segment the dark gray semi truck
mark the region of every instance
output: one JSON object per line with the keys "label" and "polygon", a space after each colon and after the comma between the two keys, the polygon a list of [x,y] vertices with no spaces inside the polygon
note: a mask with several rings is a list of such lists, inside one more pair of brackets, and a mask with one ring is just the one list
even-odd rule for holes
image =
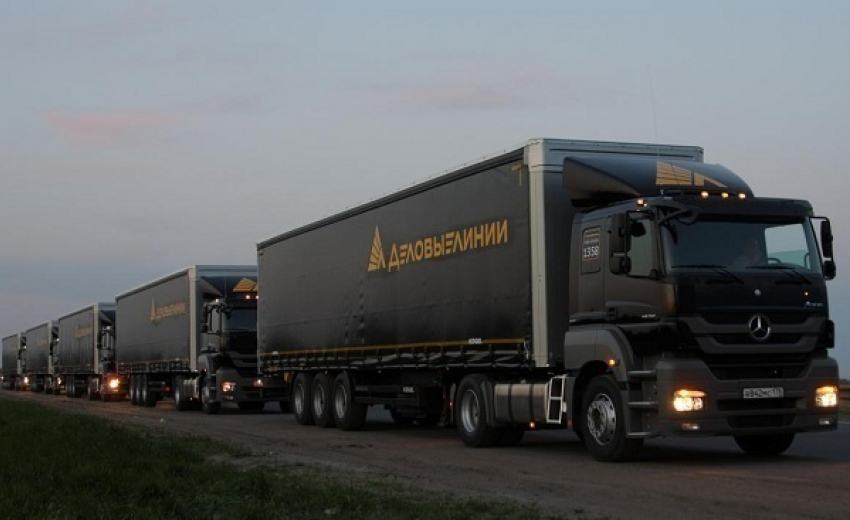
{"label": "dark gray semi truck", "polygon": [[23,376],[24,368],[26,363],[25,356],[25,335],[21,332],[2,338],[2,367],[3,387],[8,390],[20,390],[24,389]]}
{"label": "dark gray semi truck", "polygon": [[597,460],[616,461],[634,457],[645,439],[662,436],[731,435],[745,452],[757,455],[779,454],[788,448],[797,433],[834,430],[837,426],[838,364],[828,355],[834,344],[834,326],[829,317],[825,281],[835,276],[829,220],[817,218],[808,201],[757,197],[743,179],[723,166],[704,163],[700,147],[543,139],[534,139],[517,148],[258,244],[260,357],[264,372],[291,380],[293,414],[299,423],[353,430],[363,427],[369,405],[383,405],[400,422],[455,424],[465,444],[474,447],[516,444],[529,429],[572,428]]}
{"label": "dark gray semi truck", "polygon": [[55,358],[58,333],[57,324],[53,321],[49,321],[27,330],[25,334],[26,340],[26,362],[22,369],[25,384],[34,392],[44,392],[53,393],[54,381],[55,381],[54,372]]}
{"label": "dark gray semi truck", "polygon": [[119,374],[115,363],[114,339],[116,324],[115,304],[106,302],[89,305],[59,318],[58,323],[59,337],[56,370],[58,377],[54,390],[58,394],[63,388],[67,396],[78,397],[85,395],[92,400],[99,399],[106,401],[124,398],[128,392],[127,379],[123,374]]}
{"label": "dark gray semi truck", "polygon": [[286,408],[286,386],[281,378],[262,376],[259,371],[256,340],[257,270],[255,266],[216,266],[196,265],[116,296],[116,311],[119,321],[116,334],[115,361],[119,373],[128,378],[131,404],[151,407],[164,397],[173,398],[178,411],[201,408],[208,413],[217,413],[222,403],[234,402],[243,410],[260,410],[270,401],[283,402]]}

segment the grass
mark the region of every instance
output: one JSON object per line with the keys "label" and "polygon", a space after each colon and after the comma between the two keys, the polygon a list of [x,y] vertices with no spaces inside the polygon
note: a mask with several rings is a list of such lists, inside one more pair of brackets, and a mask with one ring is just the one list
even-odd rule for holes
{"label": "grass", "polygon": [[535,508],[515,503],[467,499],[415,490],[395,483],[343,479],[297,468],[242,468],[209,460],[213,453],[238,457],[247,454],[205,438],[165,436],[141,429],[133,429],[102,418],[60,412],[34,403],[0,400],[0,511],[18,518],[107,518],[111,520],[143,518],[266,519],[345,519],[362,518],[397,519],[542,518],[541,512]]}

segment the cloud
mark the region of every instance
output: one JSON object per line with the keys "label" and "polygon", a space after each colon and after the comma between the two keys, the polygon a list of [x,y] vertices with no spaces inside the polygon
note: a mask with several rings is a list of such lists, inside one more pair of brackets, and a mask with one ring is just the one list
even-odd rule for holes
{"label": "cloud", "polygon": [[112,146],[132,143],[143,137],[177,125],[186,120],[184,115],[177,113],[148,113],[142,112],[78,114],[72,114],[60,112],[48,112],[44,116],[49,125],[61,135],[75,144],[93,146]]}

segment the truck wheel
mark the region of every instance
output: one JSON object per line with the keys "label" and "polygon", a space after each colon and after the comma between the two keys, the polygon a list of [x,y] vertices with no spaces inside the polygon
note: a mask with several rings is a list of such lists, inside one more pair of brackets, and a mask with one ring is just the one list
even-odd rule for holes
{"label": "truck wheel", "polygon": [[311,384],[310,374],[303,372],[299,372],[294,379],[292,385],[291,403],[292,403],[293,414],[299,425],[314,425],[314,419],[312,411]]}
{"label": "truck wheel", "polygon": [[141,388],[140,398],[141,400],[141,405],[145,407],[155,407],[157,401],[156,397],[156,393],[150,390],[149,387],[147,377],[143,377],[140,384]]}
{"label": "truck wheel", "polygon": [[134,375],[130,375],[130,401],[131,405],[136,406],[139,404],[138,395],[138,378]]}
{"label": "truck wheel", "polygon": [[330,376],[323,372],[319,372],[314,377],[311,389],[312,399],[312,409],[314,420],[316,425],[322,428],[333,427],[335,424],[332,406],[333,386]]}
{"label": "truck wheel", "polygon": [[342,372],[336,377],[333,387],[333,414],[336,425],[339,429],[346,431],[354,431],[362,429],[366,421],[368,409],[367,405],[355,402],[353,386],[350,378],[347,372]]}
{"label": "truck wheel", "polygon": [[174,393],[175,409],[178,411],[186,411],[191,409],[191,402],[184,388],[185,380],[185,376],[176,376],[174,383]]}
{"label": "truck wheel", "polygon": [[794,433],[787,434],[765,435],[743,436],[733,436],[739,447],[747,454],[753,456],[766,457],[779,455],[786,451],[793,442],[795,435]]}
{"label": "truck wheel", "polygon": [[482,385],[488,380],[485,376],[478,374],[465,376],[458,388],[456,400],[456,423],[462,439],[465,445],[471,447],[487,447],[497,445],[503,434],[503,429],[493,427],[487,424],[487,403]]}
{"label": "truck wheel", "polygon": [[582,424],[584,443],[589,453],[597,460],[605,462],[613,462],[624,461],[634,458],[642,445],[642,439],[628,439],[625,432],[624,410],[621,394],[618,386],[612,377],[603,374],[591,380],[584,395]]}
{"label": "truck wheel", "polygon": [[110,401],[111,399],[111,395],[103,394],[99,396],[98,387],[98,380],[93,378],[94,379],[89,380],[87,386],[88,399],[92,401],[100,399],[105,402]]}
{"label": "truck wheel", "polygon": [[220,410],[221,403],[217,401],[213,401],[212,398],[210,388],[208,387],[206,379],[202,380],[201,393],[201,408],[203,412],[211,415],[218,414]]}

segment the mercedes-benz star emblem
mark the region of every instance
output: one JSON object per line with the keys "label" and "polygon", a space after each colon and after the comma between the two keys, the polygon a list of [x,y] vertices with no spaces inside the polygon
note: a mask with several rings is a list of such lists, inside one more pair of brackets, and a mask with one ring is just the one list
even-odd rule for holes
{"label": "mercedes-benz star emblem", "polygon": [[764,314],[756,314],[751,317],[748,323],[748,326],[751,337],[757,341],[763,342],[769,338],[771,333],[770,321]]}

